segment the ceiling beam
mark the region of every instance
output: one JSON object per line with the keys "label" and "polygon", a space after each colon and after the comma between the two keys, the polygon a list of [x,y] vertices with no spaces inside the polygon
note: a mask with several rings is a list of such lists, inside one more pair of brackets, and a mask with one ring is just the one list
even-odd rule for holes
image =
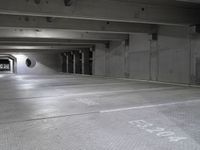
{"label": "ceiling beam", "polygon": [[158,26],[154,25],[148,24],[135,23],[115,22],[105,21],[89,20],[79,19],[61,18],[41,17],[26,16],[8,15],[0,15],[0,28],[25,28],[46,29],[58,29],[76,31],[92,32],[105,33],[121,33],[125,34],[134,33],[152,33],[156,32]]}
{"label": "ceiling beam", "polygon": [[65,6],[69,6],[68,7],[72,5],[72,0],[64,0],[64,1]]}
{"label": "ceiling beam", "polygon": [[28,47],[36,47],[36,48],[41,46],[42,47],[59,47],[63,48],[61,47],[66,47],[70,46],[75,47],[77,46],[78,47],[82,46],[87,47],[95,44],[75,44],[69,43],[61,44],[45,43],[15,43],[17,42],[10,43],[6,43],[0,42],[0,46],[12,46],[10,47],[14,46],[19,47],[23,46],[22,47],[24,46],[25,48]]}
{"label": "ceiling beam", "polygon": [[86,19],[95,20],[104,20],[126,22],[149,23],[159,24],[176,25],[185,25],[198,24],[200,20],[199,16],[196,14],[199,14],[199,10],[197,9],[179,7],[173,6],[157,5],[140,3],[132,1],[114,0],[73,0],[71,6],[66,6],[63,0],[42,0],[38,3],[32,0],[0,0],[0,14],[24,15],[39,16],[59,17],[64,18]]}
{"label": "ceiling beam", "polygon": [[53,39],[65,39],[74,40],[72,39],[81,40],[101,40],[106,41],[104,40],[112,41],[116,41],[128,39],[128,35],[124,34],[116,34],[96,33],[82,32],[78,32],[62,30],[41,29],[14,29],[10,28],[12,29],[0,29],[0,38],[30,38]]}
{"label": "ceiling beam", "polygon": [[110,41],[98,40],[78,40],[62,39],[55,39],[41,38],[43,39],[39,38],[40,39],[36,38],[0,38],[0,44],[6,44],[4,45],[9,44],[34,44],[32,45],[37,44],[42,45],[44,44],[59,45],[77,44],[79,45],[90,44],[105,44],[109,42]]}
{"label": "ceiling beam", "polygon": [[200,3],[200,0],[176,0],[178,1],[191,3]]}
{"label": "ceiling beam", "polygon": [[30,45],[32,46],[28,45],[30,46],[26,45],[28,46],[22,45],[0,45],[0,50],[3,50],[1,51],[6,50],[6,51],[9,50],[15,50],[17,51],[24,50],[28,51],[26,50],[62,50],[77,49],[86,48],[90,48],[94,45],[76,45],[60,46],[34,46]]}

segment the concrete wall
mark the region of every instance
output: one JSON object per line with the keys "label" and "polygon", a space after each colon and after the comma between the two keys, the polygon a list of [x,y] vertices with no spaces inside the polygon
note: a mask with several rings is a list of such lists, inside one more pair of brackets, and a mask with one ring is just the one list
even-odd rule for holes
{"label": "concrete wall", "polygon": [[189,45],[189,39],[187,38],[181,38],[165,36],[159,36],[158,42],[159,58],[159,75],[158,80],[161,81],[170,82],[185,83],[189,83],[189,64],[190,66],[189,57],[189,53],[190,49]]}
{"label": "concrete wall", "polygon": [[[61,62],[60,55],[59,53],[45,52],[37,52],[23,53],[19,53],[14,52],[10,53],[7,54],[10,54],[17,58],[17,74],[51,74],[56,73],[61,71]],[[26,63],[25,63],[27,58],[30,58],[36,60],[36,64],[35,67],[31,68],[27,67]]]}
{"label": "concrete wall", "polygon": [[109,57],[109,76],[116,77],[124,77],[124,57],[125,57],[124,53],[125,49],[125,45],[124,42],[111,42],[110,44],[109,55],[108,53]]}
{"label": "concrete wall", "polygon": [[143,79],[149,80],[149,61],[150,61],[149,57],[150,43],[149,38],[150,38],[148,34],[136,34],[130,36],[129,56],[129,70],[130,78]]}
{"label": "concrete wall", "polygon": [[[105,55],[106,61],[102,60],[106,65],[106,73],[102,72],[97,74],[102,74],[113,77],[127,77],[137,79],[151,80],[168,82],[179,83],[184,83],[188,84],[191,83],[195,83],[196,75],[196,58],[199,57],[200,59],[200,36],[190,34],[188,30],[184,28],[172,27],[160,27],[157,41],[153,41],[151,35],[147,34],[134,34],[130,35],[128,51],[124,42],[111,42],[110,49],[106,50]],[[100,65],[100,60],[98,65],[97,63],[96,67]],[[98,58],[95,59],[98,63]],[[104,57],[102,53],[101,58]]]}
{"label": "concrete wall", "polygon": [[195,83],[197,78],[196,75],[196,63],[198,58],[199,60],[200,56],[200,35],[195,35],[191,36],[191,76],[190,76],[192,84],[193,83]]}
{"label": "concrete wall", "polygon": [[106,48],[104,44],[97,44],[95,49],[97,49],[94,52],[93,68],[93,74],[100,76],[105,76],[106,72],[106,65],[105,67],[106,63],[105,65],[106,59]]}

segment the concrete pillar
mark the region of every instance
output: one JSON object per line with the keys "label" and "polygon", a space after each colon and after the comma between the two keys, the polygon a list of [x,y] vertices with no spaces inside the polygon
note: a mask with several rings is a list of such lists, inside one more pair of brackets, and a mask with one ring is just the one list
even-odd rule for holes
{"label": "concrete pillar", "polygon": [[196,62],[195,66],[196,72],[196,84],[200,84],[200,58],[196,58]]}
{"label": "concrete pillar", "polygon": [[110,76],[110,43],[107,43],[105,46],[105,74],[106,76]]}
{"label": "concrete pillar", "polygon": [[82,53],[79,51],[74,51],[74,73],[79,74],[83,73],[82,72]]}
{"label": "concrete pillar", "polygon": [[92,65],[91,54],[90,49],[84,49],[83,51],[82,49],[83,55],[83,73],[88,75],[92,75]]}
{"label": "concrete pillar", "polygon": [[130,42],[128,38],[126,41],[125,39],[125,44],[124,59],[124,77],[129,78],[130,74],[130,67],[129,52],[129,44]]}
{"label": "concrete pillar", "polygon": [[93,68],[93,50],[92,47],[89,51],[89,72],[90,70],[89,74],[92,75],[94,71]]}
{"label": "concrete pillar", "polygon": [[62,72],[66,73],[67,71],[67,57],[65,53],[63,53],[62,55],[61,53],[62,61]]}
{"label": "concrete pillar", "polygon": [[66,53],[68,60],[67,58],[67,63],[68,73],[73,73],[73,67],[74,69],[73,62],[73,56],[72,52],[68,52]]}
{"label": "concrete pillar", "polygon": [[159,73],[159,57],[158,44],[157,40],[150,40],[150,48],[149,63],[149,79],[154,81],[158,81]]}

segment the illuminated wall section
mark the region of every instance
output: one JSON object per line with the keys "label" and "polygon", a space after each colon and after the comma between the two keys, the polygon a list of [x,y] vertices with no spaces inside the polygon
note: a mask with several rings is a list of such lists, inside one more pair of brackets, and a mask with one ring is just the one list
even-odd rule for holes
{"label": "illuminated wall section", "polygon": [[[60,54],[58,53],[13,53],[13,57],[14,55],[17,59],[17,74],[52,74],[57,73],[61,71],[61,65]],[[30,62],[31,60],[31,65],[29,64]],[[34,66],[33,64],[34,62]]]}

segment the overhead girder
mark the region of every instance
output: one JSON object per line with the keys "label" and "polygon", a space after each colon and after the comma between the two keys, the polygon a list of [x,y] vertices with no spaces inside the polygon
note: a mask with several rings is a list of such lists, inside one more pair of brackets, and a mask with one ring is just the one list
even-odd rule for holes
{"label": "overhead girder", "polygon": [[43,45],[47,44],[46,45],[50,44],[48,45],[62,45],[75,44],[79,45],[90,44],[104,44],[108,43],[108,41],[100,40],[79,40],[63,39],[57,39],[41,38],[0,38],[0,45],[5,44],[3,45],[9,44],[7,45],[12,44],[24,44]]}
{"label": "overhead girder", "polygon": [[131,1],[115,0],[74,0],[70,5],[66,7],[64,0],[40,0],[37,2],[35,2],[39,0],[0,0],[0,14],[24,15],[39,16],[53,17],[68,18],[82,19],[97,20],[116,21],[123,22],[151,23],[155,24],[176,25],[185,25],[198,24],[200,21],[200,17],[196,14],[199,14],[199,9],[195,8],[188,8],[184,7],[159,5],[155,5],[148,3],[144,3]]}
{"label": "overhead girder", "polygon": [[75,40],[73,39],[80,40],[98,40],[107,41],[123,40],[128,39],[128,35],[126,34],[116,34],[100,33],[82,32],[69,31],[65,30],[60,30],[42,29],[23,29],[15,28],[17,29],[11,28],[9,29],[0,29],[0,38],[29,38],[48,39],[56,39]]}
{"label": "overhead girder", "polygon": [[45,29],[58,29],[76,31],[92,32],[105,33],[120,33],[124,34],[135,33],[152,33],[156,32],[157,28],[157,25],[149,24],[135,23],[115,22],[107,21],[89,20],[81,19],[61,18],[41,17],[26,16],[8,15],[0,15],[0,28],[24,28]]}
{"label": "overhead girder", "polygon": [[27,50],[25,51],[32,50],[57,50],[55,51],[59,50],[63,50],[65,51],[70,49],[79,50],[83,48],[91,48],[94,46],[92,45],[70,45],[66,46],[68,45],[64,46],[41,46],[25,45],[0,45],[0,50],[2,51],[6,51],[11,50],[16,51]]}

